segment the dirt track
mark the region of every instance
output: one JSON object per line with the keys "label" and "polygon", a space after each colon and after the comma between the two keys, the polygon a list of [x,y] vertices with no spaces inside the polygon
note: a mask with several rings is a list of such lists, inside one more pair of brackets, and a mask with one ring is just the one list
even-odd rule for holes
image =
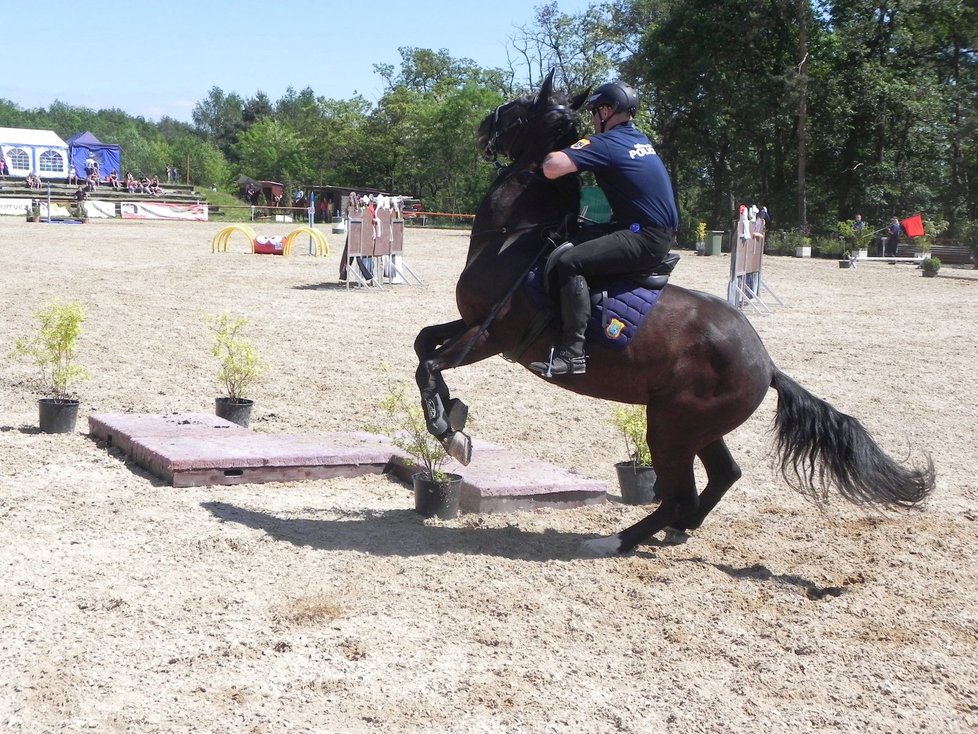
{"label": "dirt track", "polygon": [[[939,487],[923,511],[880,516],[835,500],[823,514],[786,488],[770,467],[773,396],[728,441],[745,477],[685,546],[648,546],[625,558],[597,559],[581,555],[580,543],[639,520],[644,510],[612,502],[593,508],[423,521],[413,512],[409,489],[385,477],[173,490],[88,439],[86,417],[94,412],[209,412],[218,393],[205,316],[225,311],[250,317],[249,336],[273,370],[257,390],[253,429],[274,434],[347,430],[375,422],[383,363],[410,381],[415,365],[411,345],[419,327],[455,318],[453,284],[464,261],[467,234],[418,229],[407,232],[407,260],[427,285],[366,292],[338,284],[339,237],[329,234],[330,256],[248,256],[240,235],[226,254],[211,254],[210,240],[223,224],[93,223],[77,226],[2,222],[4,320],[0,340],[0,730],[19,732],[429,732],[962,732],[978,730],[978,461],[974,380],[978,354],[978,272],[946,268],[929,281],[909,266],[865,265],[847,272],[833,262],[768,258],[765,277],[788,307],[751,318],[779,366],[815,394],[859,418],[890,453],[901,460],[933,456]],[[472,434],[614,484],[613,463],[625,457],[606,404],[565,393],[498,358],[446,375],[455,393],[472,406]],[[93,376],[78,387],[83,406],[77,434],[39,435],[30,367],[5,356],[38,307],[55,296],[85,301],[89,309],[80,357]],[[684,256],[672,282],[724,295],[728,259]],[[289,225],[258,225],[259,234],[286,234]]]}

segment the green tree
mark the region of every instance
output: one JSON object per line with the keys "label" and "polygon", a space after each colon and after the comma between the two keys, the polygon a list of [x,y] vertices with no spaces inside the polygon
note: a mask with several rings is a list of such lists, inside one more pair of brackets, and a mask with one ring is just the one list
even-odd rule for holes
{"label": "green tree", "polygon": [[242,120],[245,125],[249,126],[262,119],[273,117],[275,110],[269,98],[264,92],[258,91],[255,96],[247,100],[244,105],[242,112]]}
{"label": "green tree", "polygon": [[192,134],[185,134],[175,139],[168,144],[172,165],[176,166],[183,180],[187,183],[208,187],[212,185],[225,186],[229,184],[231,179],[230,167],[223,155],[214,145]]}
{"label": "green tree", "polygon": [[234,147],[235,157],[243,171],[249,171],[254,178],[275,180],[290,183],[307,181],[310,173],[305,166],[304,161],[302,141],[289,127],[275,120],[263,118],[245,132],[240,134]]}
{"label": "green tree", "polygon": [[229,161],[236,162],[234,146],[240,133],[245,129],[244,114],[244,104],[241,97],[235,93],[226,94],[217,86],[210,88],[206,98],[195,105],[192,112],[192,118],[199,133],[216,145]]}
{"label": "green tree", "polygon": [[968,184],[975,166],[965,163],[976,138],[973,124],[978,92],[976,53],[978,42],[975,7],[952,0],[877,3],[866,0],[845,0],[833,3],[827,18],[834,42],[826,56],[824,93],[819,107],[832,111],[819,118],[816,145],[840,216],[859,209],[880,220],[892,213],[915,209],[944,210],[950,217],[975,217],[975,197]]}
{"label": "green tree", "polygon": [[[525,79],[524,91],[536,90],[550,69],[555,69],[557,87],[575,91],[598,84],[617,75],[617,63],[623,56],[625,46],[622,28],[614,25],[613,17],[605,5],[596,3],[583,13],[572,15],[560,13],[557,1],[534,8],[533,23],[521,27],[517,33],[510,37],[511,52],[509,58],[512,76]],[[513,96],[514,89],[507,89],[507,96]]]}
{"label": "green tree", "polygon": [[320,98],[317,102],[320,112],[320,119],[310,130],[307,140],[307,155],[313,178],[309,183],[354,187],[365,185],[361,177],[362,163],[361,153],[365,144],[367,119],[372,106],[362,97],[357,96],[348,100],[336,100]]}

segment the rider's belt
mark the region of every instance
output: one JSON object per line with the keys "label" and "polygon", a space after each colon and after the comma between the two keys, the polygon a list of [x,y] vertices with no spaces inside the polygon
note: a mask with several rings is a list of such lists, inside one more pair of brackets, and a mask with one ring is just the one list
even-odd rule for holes
{"label": "rider's belt", "polygon": [[658,232],[670,234],[671,235],[675,231],[665,227],[661,227],[657,225],[648,223],[635,222],[629,225],[627,228],[630,232],[636,233],[643,231],[649,233]]}

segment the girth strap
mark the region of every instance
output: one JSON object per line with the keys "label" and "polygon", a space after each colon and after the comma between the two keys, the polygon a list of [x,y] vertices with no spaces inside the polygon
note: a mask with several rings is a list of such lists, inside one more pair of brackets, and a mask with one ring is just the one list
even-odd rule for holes
{"label": "girth strap", "polygon": [[512,350],[502,353],[502,357],[510,362],[518,362],[520,358],[524,355],[530,346],[548,326],[554,319],[554,314],[545,309],[537,312],[527,327],[521,340]]}

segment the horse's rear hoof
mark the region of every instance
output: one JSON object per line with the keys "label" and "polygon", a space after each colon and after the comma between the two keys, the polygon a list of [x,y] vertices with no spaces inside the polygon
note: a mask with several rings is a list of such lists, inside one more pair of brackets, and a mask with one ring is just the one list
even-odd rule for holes
{"label": "horse's rear hoof", "polygon": [[582,543],[582,548],[589,554],[603,557],[618,555],[621,553],[621,540],[615,535],[586,541]]}
{"label": "horse's rear hoof", "polygon": [[687,532],[674,528],[669,527],[664,530],[663,543],[667,545],[683,545],[688,541],[690,537]]}
{"label": "horse's rear hoof", "polygon": [[454,432],[442,441],[446,451],[449,455],[461,464],[466,466],[471,462],[472,446],[470,437],[461,432]]}

